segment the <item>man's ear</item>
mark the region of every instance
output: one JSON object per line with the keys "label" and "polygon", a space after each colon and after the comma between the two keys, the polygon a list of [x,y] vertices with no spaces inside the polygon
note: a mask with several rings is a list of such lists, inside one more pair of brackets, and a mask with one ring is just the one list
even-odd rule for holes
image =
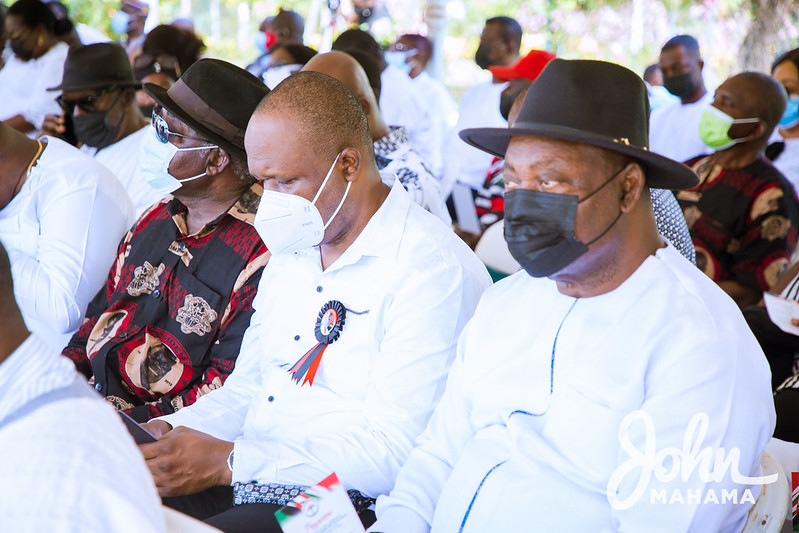
{"label": "man's ear", "polygon": [[360,152],[354,148],[345,148],[341,153],[338,164],[342,170],[344,177],[347,181],[355,181],[360,174],[362,160]]}
{"label": "man's ear", "polygon": [[224,150],[220,148],[212,148],[207,160],[206,165],[206,173],[210,176],[214,176],[223,172],[231,163],[230,155]]}
{"label": "man's ear", "polygon": [[136,93],[135,89],[131,88],[124,88],[120,98],[120,102],[123,109],[127,109],[135,98],[135,93]]}
{"label": "man's ear", "polygon": [[637,203],[645,187],[645,173],[641,165],[635,162],[630,162],[623,172],[621,183],[621,209],[623,213],[629,213]]}

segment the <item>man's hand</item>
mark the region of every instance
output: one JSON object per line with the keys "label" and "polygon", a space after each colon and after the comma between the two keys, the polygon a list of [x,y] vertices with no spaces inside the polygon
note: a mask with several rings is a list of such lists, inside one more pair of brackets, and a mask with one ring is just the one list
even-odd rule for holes
{"label": "man's hand", "polygon": [[159,439],[171,430],[172,430],[172,426],[168,423],[164,421],[160,420],[153,420],[146,423],[139,424],[158,439]]}
{"label": "man's hand", "polygon": [[66,131],[64,115],[51,115],[53,114],[45,116],[40,132],[39,136],[47,135],[60,138]]}
{"label": "man's hand", "polygon": [[[233,443],[217,439],[198,431],[180,426],[165,433],[158,442],[139,445],[161,497],[170,497],[193,494],[214,486],[230,485],[233,476],[227,466],[227,459],[233,448]],[[160,421],[148,423],[153,424]]]}

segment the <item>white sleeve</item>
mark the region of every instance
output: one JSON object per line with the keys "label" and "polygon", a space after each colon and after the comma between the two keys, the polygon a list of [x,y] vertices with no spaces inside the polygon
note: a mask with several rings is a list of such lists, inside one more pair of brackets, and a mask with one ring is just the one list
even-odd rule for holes
{"label": "white sleeve", "polygon": [[485,280],[462,267],[443,265],[437,268],[407,272],[408,282],[394,295],[384,322],[387,329],[371,367],[371,374],[363,411],[354,417],[344,431],[320,434],[300,442],[257,441],[239,438],[235,443],[234,481],[247,481],[264,479],[312,484],[334,470],[343,484],[374,496],[388,491],[393,486],[397,473],[413,448],[415,439],[424,429],[444,389],[446,377],[455,354],[459,333],[472,314],[486,285]]}
{"label": "white sleeve", "polygon": [[[30,90],[30,96],[22,113],[25,119],[37,129],[40,129],[46,115],[51,114],[60,115],[61,109],[55,99],[60,93],[59,91],[48,91],[47,89],[61,84],[63,73],[63,65],[66,58],[66,45],[63,45],[64,50],[54,49],[47,53],[53,57],[47,57],[46,61],[39,64],[39,68]],[[59,43],[56,47],[62,47]]]}
{"label": "white sleeve", "polygon": [[9,251],[15,285],[15,294],[20,307],[26,315],[34,317],[61,333],[69,332],[80,326],[89,302],[102,285],[116,252],[117,246],[130,221],[130,205],[110,205],[100,191],[97,180],[75,180],[61,175],[59,179],[49,179],[30,194],[36,195],[35,206],[39,219],[39,234],[36,254],[32,256],[19,251]]}
{"label": "white sleeve", "polygon": [[[608,495],[616,497],[611,506],[613,530],[619,532],[673,532],[740,531],[749,508],[743,500],[746,488],[751,488],[753,500],[759,495],[760,486],[752,488],[733,479],[736,471],[746,477],[761,476],[760,457],[773,430],[775,418],[766,360],[753,338],[742,341],[743,336],[729,332],[725,335],[714,334],[683,341],[654,340],[663,356],[654,358],[646,381],[647,399],[638,412],[643,418],[631,419],[629,430],[619,433],[630,436],[626,446],[623,439],[617,460],[617,467],[608,484]],[[677,459],[679,471],[674,480],[653,474],[646,479],[649,468],[641,466],[648,445],[661,454],[668,449],[686,453]],[[737,493],[736,513],[730,513],[730,503],[722,504],[723,493]],[[682,498],[684,503],[664,505],[674,497]],[[720,499],[718,503],[707,503],[705,498],[714,495]],[[663,467],[667,472],[674,463],[666,457]],[[721,455],[731,462],[725,467],[718,460]]]}
{"label": "white sleeve", "polygon": [[263,292],[258,290],[253,302],[254,312],[249,326],[245,331],[234,369],[225,381],[223,386],[200,397],[196,402],[173,413],[156,419],[165,421],[173,427],[182,426],[204,432],[216,438],[232,441],[241,435],[244,422],[251,402],[261,386],[260,345],[260,324],[263,311],[259,311]]}

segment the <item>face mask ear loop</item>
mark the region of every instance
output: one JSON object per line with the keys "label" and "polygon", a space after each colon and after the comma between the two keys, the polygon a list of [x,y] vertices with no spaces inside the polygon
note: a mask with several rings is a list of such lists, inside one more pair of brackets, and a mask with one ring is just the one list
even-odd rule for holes
{"label": "face mask ear loop", "polygon": [[339,152],[336,157],[320,187],[317,192],[312,201],[314,205],[325,186],[332,173],[339,158],[342,152]]}
{"label": "face mask ear loop", "polygon": [[324,226],[325,231],[328,226],[336,216],[339,211],[343,205],[345,201],[351,186],[352,182],[348,182],[345,192],[338,206],[332,215]]}

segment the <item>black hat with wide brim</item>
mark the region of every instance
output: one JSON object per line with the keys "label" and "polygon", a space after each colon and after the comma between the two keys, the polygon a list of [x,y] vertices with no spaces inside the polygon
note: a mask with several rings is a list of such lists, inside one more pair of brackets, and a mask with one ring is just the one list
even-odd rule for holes
{"label": "black hat with wide brim", "polygon": [[248,122],[261,100],[269,93],[269,89],[256,77],[245,70],[225,61],[207,58],[198,61],[188,68],[173,86],[167,90],[157,85],[149,83],[144,84],[144,90],[159,104],[202,136],[243,161],[247,160],[244,145],[244,136]]}
{"label": "black hat with wide brim", "polygon": [[128,87],[139,88],[141,84],[135,78],[130,61],[124,49],[116,43],[95,43],[97,44],[73,46],[69,50],[64,64],[62,83],[46,90],[55,91],[69,92],[110,87]]}
{"label": "black hat with wide brim", "polygon": [[650,187],[675,190],[694,188],[698,183],[698,176],[687,166],[648,150],[649,104],[646,86],[639,76],[625,67],[602,61],[553,59],[529,88],[516,121],[508,128],[476,128],[461,130],[460,137],[467,143],[503,159],[512,136],[530,136],[578,142],[610,150],[633,158],[645,167],[647,183]]}

